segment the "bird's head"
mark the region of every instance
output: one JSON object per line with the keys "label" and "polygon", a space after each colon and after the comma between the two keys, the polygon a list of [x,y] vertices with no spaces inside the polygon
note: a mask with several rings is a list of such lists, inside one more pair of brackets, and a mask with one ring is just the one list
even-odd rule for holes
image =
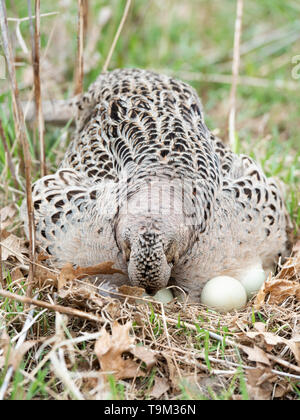
{"label": "bird's head", "polygon": [[162,288],[166,287],[170,279],[172,270],[179,260],[181,256],[185,254],[188,248],[190,239],[190,227],[186,225],[183,215],[181,191],[177,184],[173,187],[159,180],[135,189],[134,193],[126,204],[121,207],[115,231],[118,245],[127,264],[130,283],[135,286],[143,287],[148,293],[152,295]]}
{"label": "bird's head", "polygon": [[143,287],[149,295],[153,295],[159,290],[167,286],[170,279],[172,269],[178,261],[182,250],[182,245],[180,242],[180,236],[179,229],[171,228],[170,224],[163,220],[159,220],[145,217],[142,217],[138,220],[133,220],[127,219],[126,227],[119,232],[118,242],[124,258],[128,267],[128,274],[130,282],[133,286]]}

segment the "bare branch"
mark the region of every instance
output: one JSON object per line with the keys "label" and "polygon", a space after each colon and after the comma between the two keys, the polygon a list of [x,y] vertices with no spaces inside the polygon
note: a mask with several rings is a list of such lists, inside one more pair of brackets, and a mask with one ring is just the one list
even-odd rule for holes
{"label": "bare branch", "polygon": [[[32,29],[32,63],[33,67],[34,87],[34,93],[36,114],[35,118],[38,129],[39,140],[40,166],[41,176],[45,176],[47,171],[46,168],[45,143],[44,134],[45,133],[42,105],[41,91],[40,70],[40,0],[35,0],[35,17],[36,15],[35,23],[34,34]],[[30,5],[32,0],[28,0],[29,11],[31,27],[32,27],[31,9]]]}
{"label": "bare branch", "polygon": [[[9,39],[6,8],[4,0],[0,0],[0,25],[2,33],[3,48],[7,63],[8,73],[9,73],[12,90],[13,111],[16,133],[17,138],[23,149],[26,184],[27,208],[29,232],[29,248],[30,260],[34,261],[34,239],[35,235],[34,228],[34,216],[32,199],[31,180],[31,157],[26,132],[23,113],[19,98],[19,94],[16,76],[15,68],[13,64],[14,60],[11,44]],[[28,280],[30,284],[33,279],[34,267],[30,262],[29,272],[29,276]]]}
{"label": "bare branch", "polygon": [[230,95],[229,112],[229,142],[233,151],[236,151],[235,121],[236,103],[236,92],[238,81],[239,72],[240,56],[240,44],[242,24],[243,0],[237,0],[237,8],[235,25],[234,44],[234,50],[232,68],[232,83]]}

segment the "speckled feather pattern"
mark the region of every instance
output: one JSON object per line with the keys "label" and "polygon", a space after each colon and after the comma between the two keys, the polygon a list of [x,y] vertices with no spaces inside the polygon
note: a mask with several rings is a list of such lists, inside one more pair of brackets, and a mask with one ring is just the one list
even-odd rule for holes
{"label": "speckled feather pattern", "polygon": [[[152,282],[158,289],[161,276],[168,276],[170,284],[178,285],[198,300],[203,286],[209,278],[222,274],[233,274],[258,259],[268,268],[281,255],[287,255],[287,230],[289,221],[281,192],[272,179],[267,179],[260,167],[250,157],[235,155],[210,133],[205,125],[200,101],[194,89],[188,85],[164,75],[137,69],[122,69],[102,74],[78,100],[77,128],[73,139],[57,172],[38,180],[33,187],[33,193],[37,241],[59,266],[67,262],[85,266],[97,264],[105,260],[114,260],[119,268],[130,274],[129,258],[125,258],[118,234],[121,228],[126,242],[126,228],[132,234],[135,225],[139,225],[131,255],[135,268],[134,283],[147,287]],[[173,204],[175,211],[167,212],[162,216],[158,209],[170,207],[162,192],[174,181]],[[162,255],[165,251],[173,256],[170,273],[163,273]],[[134,208],[137,198],[141,209],[131,218],[123,209]],[[158,206],[155,211],[144,205],[149,194],[148,184],[152,185],[150,201]],[[115,275],[111,280],[119,284],[129,281],[126,277]],[[169,242],[176,245],[176,251],[168,251],[166,234]],[[184,219],[187,228],[174,228],[175,224],[181,226]],[[186,193],[182,207],[182,184]]]}

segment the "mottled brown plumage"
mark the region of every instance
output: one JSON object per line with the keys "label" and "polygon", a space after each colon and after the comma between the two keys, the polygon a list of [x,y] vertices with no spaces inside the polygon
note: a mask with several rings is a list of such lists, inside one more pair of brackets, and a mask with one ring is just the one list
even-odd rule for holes
{"label": "mottled brown plumage", "polygon": [[37,240],[59,265],[69,262],[83,266],[94,265],[106,260],[114,260],[118,268],[128,273],[128,278],[116,275],[113,279],[117,284],[128,282],[145,287],[150,294],[169,284],[174,284],[189,292],[194,300],[198,300],[205,282],[216,275],[225,274],[235,275],[259,260],[267,268],[276,261],[279,254],[287,254],[287,239],[286,230],[289,223],[281,192],[272,179],[267,179],[262,170],[251,158],[234,154],[209,132],[204,122],[200,101],[194,89],[182,82],[149,71],[134,69],[122,69],[101,75],[78,101],[77,130],[58,171],[37,181],[33,188]]}

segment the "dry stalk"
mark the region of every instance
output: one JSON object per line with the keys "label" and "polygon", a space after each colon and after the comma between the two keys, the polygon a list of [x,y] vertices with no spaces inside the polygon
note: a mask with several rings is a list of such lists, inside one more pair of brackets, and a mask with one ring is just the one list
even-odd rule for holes
{"label": "dry stalk", "polygon": [[172,348],[168,330],[166,317],[165,315],[164,306],[162,302],[161,304],[161,311],[163,322],[165,333],[167,338],[167,342],[169,347],[171,350],[172,358],[178,374],[180,379],[182,379],[181,371],[180,370],[177,363],[175,355]]}
{"label": "dry stalk", "polygon": [[84,63],[83,54],[84,44],[85,22],[85,18],[86,14],[85,9],[85,0],[78,0],[78,17],[77,40],[77,53],[75,71],[75,87],[74,94],[75,96],[81,94],[83,91]]}
{"label": "dry stalk", "polygon": [[0,290],[0,296],[21,302],[25,304],[29,304],[48,309],[52,311],[57,312],[64,314],[82,318],[91,321],[101,323],[105,322],[101,318],[95,315],[75,309],[70,307],[53,304],[28,297],[24,296],[17,295],[17,294],[2,290]]}
{"label": "dry stalk", "polygon": [[233,58],[232,69],[232,83],[230,95],[229,108],[229,142],[233,151],[236,151],[235,123],[236,103],[236,93],[238,81],[239,72],[240,56],[240,44],[242,24],[243,0],[237,0],[237,8],[235,25],[234,44]]}
{"label": "dry stalk", "polygon": [[[18,87],[16,78],[16,74],[14,64],[14,59],[11,44],[9,38],[7,20],[6,8],[4,0],[0,0],[0,25],[2,33],[3,45],[4,52],[6,59],[9,74],[12,88],[13,112],[17,138],[23,149],[25,171],[27,207],[29,231],[29,250],[30,260],[34,261],[35,238],[34,225],[34,216],[32,199],[31,180],[31,159],[29,145],[27,139],[23,112],[20,104]],[[33,279],[34,271],[34,266],[30,262],[28,282],[31,283]],[[28,287],[27,292],[31,295],[31,287]]]}
{"label": "dry stalk", "polygon": [[[45,145],[44,132],[45,132],[43,115],[42,104],[41,92],[40,69],[40,0],[35,0],[35,23],[34,34],[32,33],[32,63],[33,67],[34,87],[35,108],[36,112],[35,119],[36,117],[36,124],[38,128],[39,140],[40,163],[40,167],[41,177],[45,176],[47,172],[46,167]],[[32,19],[30,7],[29,8],[30,20],[32,26]],[[29,0],[28,3],[30,6],[31,1]]]}
{"label": "dry stalk", "polygon": [[128,14],[131,3],[131,0],[127,0],[125,8],[118,28],[113,41],[107,57],[102,70],[102,73],[106,72],[108,69],[109,64],[116,45],[122,30]]}

